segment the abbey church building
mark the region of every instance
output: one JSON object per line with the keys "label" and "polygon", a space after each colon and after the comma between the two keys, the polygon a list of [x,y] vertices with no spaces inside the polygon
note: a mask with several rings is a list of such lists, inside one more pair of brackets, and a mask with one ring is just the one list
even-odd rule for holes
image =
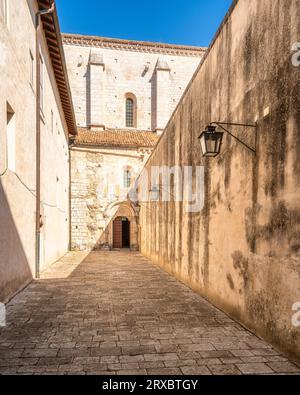
{"label": "abbey church building", "polygon": [[71,150],[71,207],[72,225],[71,238],[72,248],[81,250],[106,249],[127,247],[137,251],[139,245],[139,227],[137,209],[127,200],[127,194],[151,153],[197,68],[205,52],[204,48],[144,42],[65,34],[63,40],[78,129],[78,133]]}

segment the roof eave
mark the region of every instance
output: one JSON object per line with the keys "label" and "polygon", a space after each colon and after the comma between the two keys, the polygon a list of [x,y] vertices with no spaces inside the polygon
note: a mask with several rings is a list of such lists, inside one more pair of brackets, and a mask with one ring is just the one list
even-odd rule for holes
{"label": "roof eave", "polygon": [[136,150],[137,149],[152,149],[156,146],[155,145],[151,146],[141,145],[134,145],[116,144],[111,144],[107,143],[107,144],[102,143],[96,144],[98,143],[88,143],[76,142],[73,146],[74,148],[78,147],[78,148],[82,147],[87,148],[97,148],[97,149],[101,148],[116,149],[114,148],[132,149]]}
{"label": "roof eave", "polygon": [[[54,13],[41,16],[41,19],[49,53],[60,98],[69,134],[74,135],[78,134],[76,121],[72,99],[65,58],[64,54],[61,34],[56,7],[54,5]],[[40,10],[51,7],[55,0],[37,0],[38,4]]]}

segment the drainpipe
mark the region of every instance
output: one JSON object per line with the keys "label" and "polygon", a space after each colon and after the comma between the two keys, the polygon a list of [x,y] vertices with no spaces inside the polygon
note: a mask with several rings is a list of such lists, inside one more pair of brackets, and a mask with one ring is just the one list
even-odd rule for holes
{"label": "drainpipe", "polygon": [[75,139],[74,137],[70,137],[69,140],[69,251],[73,250],[72,249],[72,161],[71,163],[72,157],[72,148],[76,145],[75,143]]}
{"label": "drainpipe", "polygon": [[38,11],[37,12],[35,18],[36,29],[35,33],[36,49],[36,225],[35,256],[35,277],[40,279],[40,244],[41,222],[41,206],[40,208],[41,200],[41,171],[40,167],[41,157],[41,121],[40,106],[41,102],[40,91],[40,62],[39,37],[40,17],[43,15],[50,14],[54,12],[55,8],[54,1],[50,8]]}

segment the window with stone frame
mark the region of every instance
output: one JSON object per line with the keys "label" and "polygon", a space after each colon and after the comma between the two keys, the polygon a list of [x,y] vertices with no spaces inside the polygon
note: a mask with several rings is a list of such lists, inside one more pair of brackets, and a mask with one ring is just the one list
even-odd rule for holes
{"label": "window with stone frame", "polygon": [[132,179],[131,174],[131,169],[127,168],[124,171],[124,179],[123,184],[124,188],[130,188]]}
{"label": "window with stone frame", "polygon": [[134,100],[131,98],[127,98],[126,101],[126,127],[134,127]]}
{"label": "window with stone frame", "polygon": [[126,93],[125,98],[125,123],[127,128],[136,128],[137,126],[137,101],[136,96],[132,93]]}

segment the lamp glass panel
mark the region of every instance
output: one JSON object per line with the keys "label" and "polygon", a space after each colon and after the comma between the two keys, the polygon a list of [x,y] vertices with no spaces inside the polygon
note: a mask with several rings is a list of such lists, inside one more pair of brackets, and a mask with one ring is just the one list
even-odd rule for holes
{"label": "lamp glass panel", "polygon": [[223,132],[216,132],[204,131],[200,137],[200,141],[203,154],[203,156],[211,156],[209,157],[217,156],[220,152],[221,145],[223,136]]}
{"label": "lamp glass panel", "polygon": [[205,133],[203,133],[200,138],[200,141],[203,155],[206,155],[207,151],[206,142],[206,137]]}
{"label": "lamp glass panel", "polygon": [[211,153],[215,152],[216,145],[216,141],[211,134],[207,134],[206,142],[207,150],[208,153]]}
{"label": "lamp glass panel", "polygon": [[217,137],[216,148],[216,152],[219,153],[221,149],[221,146],[223,138],[223,134],[222,132],[218,132],[217,135],[218,135]]}

